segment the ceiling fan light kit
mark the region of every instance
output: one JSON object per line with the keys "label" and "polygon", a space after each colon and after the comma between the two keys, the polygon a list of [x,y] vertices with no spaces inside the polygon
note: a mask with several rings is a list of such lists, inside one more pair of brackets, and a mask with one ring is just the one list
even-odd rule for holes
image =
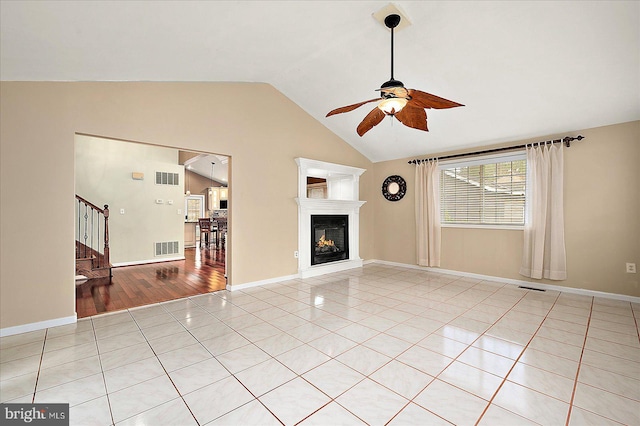
{"label": "ceiling fan light kit", "polygon": [[378,101],[377,107],[372,110],[357,127],[357,133],[361,136],[378,124],[387,116],[394,117],[406,126],[428,132],[426,109],[440,109],[451,108],[465,105],[414,89],[407,89],[402,82],[394,78],[394,30],[401,21],[400,15],[393,13],[385,16],[384,25],[391,30],[391,78],[382,84],[380,88],[375,90],[380,92],[380,98],[376,98],[332,110],[328,113],[327,117],[338,114],[352,111],[367,103]]}
{"label": "ceiling fan light kit", "polygon": [[407,99],[403,98],[389,97],[384,99],[378,104],[378,108],[388,115],[393,115],[401,111],[407,103]]}

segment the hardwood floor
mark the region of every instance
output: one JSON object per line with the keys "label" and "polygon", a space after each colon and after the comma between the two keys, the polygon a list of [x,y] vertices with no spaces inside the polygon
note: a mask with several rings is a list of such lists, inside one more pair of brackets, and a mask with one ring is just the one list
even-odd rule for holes
{"label": "hardwood floor", "polygon": [[79,319],[105,312],[120,310],[224,289],[226,285],[224,274],[225,250],[191,248],[185,250],[185,260],[126,267],[113,268],[113,278],[93,279],[76,286],[76,311]]}

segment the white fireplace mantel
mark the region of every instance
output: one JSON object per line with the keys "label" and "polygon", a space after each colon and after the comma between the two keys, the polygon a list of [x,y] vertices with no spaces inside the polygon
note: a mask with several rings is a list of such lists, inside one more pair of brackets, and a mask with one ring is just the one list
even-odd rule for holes
{"label": "white fireplace mantel", "polygon": [[325,214],[344,214],[343,211],[351,209],[355,209],[358,210],[366,201],[333,200],[323,199],[295,198],[296,201],[300,209],[306,209],[321,212]]}
{"label": "white fireplace mantel", "polygon": [[[300,278],[311,277],[354,268],[361,267],[363,262],[359,255],[359,209],[365,202],[358,199],[359,195],[359,176],[367,170],[364,169],[302,158],[296,158],[299,170],[299,189],[296,201],[298,205],[299,242],[298,251],[299,255],[298,270]],[[349,258],[344,260],[311,266],[311,215],[348,215],[349,247]],[[307,198],[307,177],[318,177],[326,179],[328,191],[326,199],[317,199]]]}

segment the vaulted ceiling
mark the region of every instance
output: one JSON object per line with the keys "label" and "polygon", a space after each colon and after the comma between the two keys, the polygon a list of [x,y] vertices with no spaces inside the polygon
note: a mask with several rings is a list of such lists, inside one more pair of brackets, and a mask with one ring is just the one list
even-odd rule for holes
{"label": "vaulted ceiling", "polygon": [[354,129],[375,104],[326,119],[325,114],[334,108],[377,97],[375,90],[390,77],[389,31],[371,16],[389,3],[374,1],[52,1],[44,2],[6,1],[0,2],[0,76],[1,80],[68,81],[240,81],[269,83],[374,162],[480,146],[640,119],[640,1],[514,1],[396,1],[396,5],[412,23],[395,35],[395,77],[409,86],[467,105],[459,108],[428,111],[429,133],[407,128],[388,118],[361,138]]}

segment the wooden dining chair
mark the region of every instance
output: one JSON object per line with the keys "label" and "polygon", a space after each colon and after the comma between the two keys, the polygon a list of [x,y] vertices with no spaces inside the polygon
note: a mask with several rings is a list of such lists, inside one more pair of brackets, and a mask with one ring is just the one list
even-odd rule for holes
{"label": "wooden dining chair", "polygon": [[209,247],[211,228],[211,218],[199,218],[198,220],[200,231],[200,248],[202,248],[203,240],[203,236],[204,234],[205,247]]}
{"label": "wooden dining chair", "polygon": [[216,236],[216,248],[221,248],[219,247],[225,248],[225,241],[224,236],[227,231],[227,218],[216,218],[217,235]]}

